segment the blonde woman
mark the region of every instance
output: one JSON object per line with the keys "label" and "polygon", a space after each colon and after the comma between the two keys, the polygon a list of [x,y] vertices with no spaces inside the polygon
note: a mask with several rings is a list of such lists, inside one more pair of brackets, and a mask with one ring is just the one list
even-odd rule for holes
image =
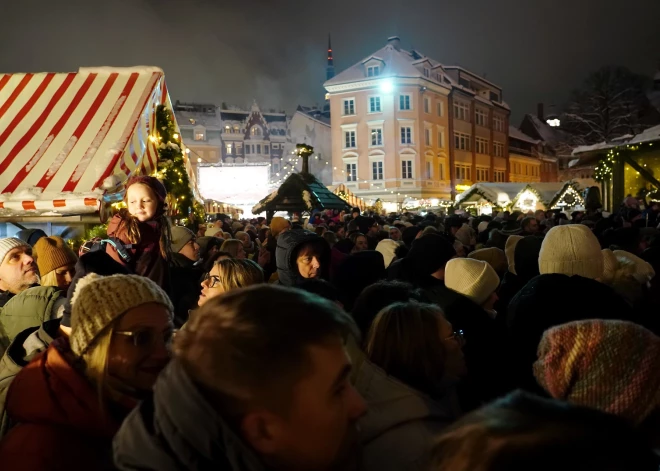
{"label": "blonde woman", "polygon": [[220,249],[221,252],[228,252],[233,258],[240,259],[246,259],[247,255],[242,242],[237,239],[230,239],[223,242],[223,243]]}
{"label": "blonde woman", "polygon": [[[134,275],[115,275],[106,277],[90,274],[78,281],[72,300],[71,337],[61,336],[52,342],[44,353],[33,359],[14,379],[8,391],[6,407],[10,420],[18,424],[0,441],[0,463],[12,463],[12,467],[27,471],[49,469],[85,470],[112,468],[112,439],[125,417],[151,389],[158,375],[169,360],[173,326],[173,306],[164,291],[146,277]],[[62,453],[62,450],[75,450],[75,453]]]}
{"label": "blonde woman", "polygon": [[259,265],[251,260],[243,259],[224,259],[215,263],[210,271],[204,278],[202,284],[202,291],[198,303],[200,307],[210,299],[221,294],[234,289],[241,288],[257,284],[264,283],[264,275],[263,271]]}
{"label": "blonde woman", "polygon": [[57,236],[41,237],[35,244],[33,248],[33,257],[37,264],[40,274],[40,284],[43,286],[54,286],[65,292],[67,291],[75,274],[75,265],[78,259],[75,253],[70,249],[62,238]]}

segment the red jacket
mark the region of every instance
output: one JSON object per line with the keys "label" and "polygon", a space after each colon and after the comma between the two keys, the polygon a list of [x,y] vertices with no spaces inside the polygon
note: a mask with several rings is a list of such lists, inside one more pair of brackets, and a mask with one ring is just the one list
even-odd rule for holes
{"label": "red jacket", "polygon": [[133,245],[128,251],[132,257],[130,264],[124,261],[110,244],[106,244],[106,252],[115,260],[130,269],[133,273],[149,278],[167,291],[169,286],[168,263],[162,256],[160,249],[160,241],[161,231],[156,222],[140,222],[138,225],[141,237],[139,242],[132,244],[128,238],[126,225],[121,225],[122,217],[116,213],[108,224],[108,236],[117,238],[125,245]]}
{"label": "red jacket", "polygon": [[17,471],[59,470],[74,471],[112,469],[112,439],[121,422],[112,418],[109,411],[103,409],[95,387],[70,364],[72,358],[67,337],[63,337],[52,342],[47,350],[32,360],[15,378],[8,391],[6,409],[13,423],[17,423],[0,442],[0,462],[2,469]]}

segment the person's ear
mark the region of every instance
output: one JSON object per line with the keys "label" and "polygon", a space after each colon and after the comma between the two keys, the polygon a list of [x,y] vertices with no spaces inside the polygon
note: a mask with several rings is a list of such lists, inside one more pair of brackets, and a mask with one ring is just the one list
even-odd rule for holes
{"label": "person's ear", "polygon": [[281,419],[267,411],[256,411],[249,413],[242,419],[240,429],[241,427],[242,437],[254,450],[263,455],[270,455],[275,453],[279,447],[279,439],[282,435],[282,426]]}

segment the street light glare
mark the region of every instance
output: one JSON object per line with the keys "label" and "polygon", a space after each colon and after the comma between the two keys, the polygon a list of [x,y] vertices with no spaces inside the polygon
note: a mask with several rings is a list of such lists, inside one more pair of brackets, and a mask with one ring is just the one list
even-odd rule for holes
{"label": "street light glare", "polygon": [[381,91],[385,93],[391,93],[393,90],[393,84],[391,79],[385,79],[381,82],[380,87]]}

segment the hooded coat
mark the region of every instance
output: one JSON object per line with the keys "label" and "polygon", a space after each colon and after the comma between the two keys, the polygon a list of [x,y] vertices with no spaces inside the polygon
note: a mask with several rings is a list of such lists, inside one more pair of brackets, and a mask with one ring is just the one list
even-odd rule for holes
{"label": "hooded coat", "polygon": [[285,286],[295,286],[304,279],[298,272],[296,257],[298,251],[302,245],[311,242],[320,242],[322,246],[326,248],[321,256],[321,278],[327,279],[329,270],[330,260],[330,251],[329,247],[323,238],[314,233],[308,231],[292,229],[281,234],[277,237],[276,258],[276,263],[279,283]]}
{"label": "hooded coat", "polygon": [[179,362],[175,359],[160,374],[154,388],[153,396],[140,404],[126,419],[115,437],[113,445],[115,466],[122,471],[182,471],[186,470],[207,471],[266,471],[255,454],[230,428],[203,396],[188,376]]}
{"label": "hooded coat", "polygon": [[435,400],[388,375],[380,368],[364,358],[360,365],[356,377],[355,386],[368,404],[367,414],[359,420],[362,450],[360,469],[364,471],[411,471],[428,469],[431,448],[437,435],[461,415],[454,390],[449,388],[446,396],[439,400]]}
{"label": "hooded coat", "polygon": [[36,357],[15,377],[7,395],[7,412],[13,422],[17,423],[0,442],[0,463],[12,463],[11,470],[20,471],[60,470],[64,471],[103,470],[112,469],[111,445],[113,436],[118,429],[119,423],[111,418],[109,411],[102,408],[95,387],[71,365],[68,339],[63,337],[51,343],[47,350]]}

